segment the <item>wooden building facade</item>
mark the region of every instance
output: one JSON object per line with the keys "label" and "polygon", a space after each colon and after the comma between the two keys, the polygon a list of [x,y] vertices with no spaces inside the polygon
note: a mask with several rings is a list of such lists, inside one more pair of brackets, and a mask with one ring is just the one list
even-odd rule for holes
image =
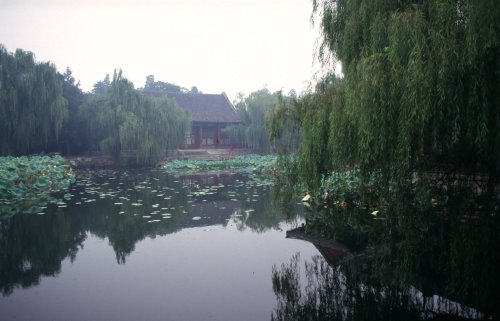
{"label": "wooden building facade", "polygon": [[182,93],[168,93],[167,96],[175,100],[178,106],[186,110],[190,114],[192,123],[190,132],[186,135],[184,147],[181,148],[191,149],[227,148],[233,145],[229,138],[223,135],[222,130],[227,126],[240,124],[241,121],[234,108],[225,93],[219,94],[204,94]]}

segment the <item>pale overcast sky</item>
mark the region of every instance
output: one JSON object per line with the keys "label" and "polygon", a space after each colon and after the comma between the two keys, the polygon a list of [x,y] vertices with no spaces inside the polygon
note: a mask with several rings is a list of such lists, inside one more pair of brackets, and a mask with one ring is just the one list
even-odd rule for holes
{"label": "pale overcast sky", "polygon": [[67,66],[71,68],[76,79],[80,80],[82,89],[88,92],[94,83],[104,78],[108,72],[111,76],[115,68],[121,68],[125,77],[132,81],[136,88],[144,86],[146,75],[154,74],[155,80],[170,82],[189,88],[193,86],[206,93],[218,93],[225,91],[232,101],[238,92],[248,94],[266,85],[272,91],[282,89],[286,93],[291,89],[301,92],[312,78],[316,68],[313,64],[313,51],[317,33],[311,26],[310,19],[313,0],[70,0],[0,0],[0,42],[12,53],[18,48],[34,52],[38,61],[52,61],[62,73]]}

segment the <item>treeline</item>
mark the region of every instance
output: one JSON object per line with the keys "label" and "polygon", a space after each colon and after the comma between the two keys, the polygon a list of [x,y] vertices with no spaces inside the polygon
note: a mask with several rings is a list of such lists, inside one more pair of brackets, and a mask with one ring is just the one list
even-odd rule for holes
{"label": "treeline", "polygon": [[337,78],[331,73],[318,83],[314,91],[295,100],[281,101],[270,122],[271,135],[273,139],[298,136],[293,131],[300,130],[300,141],[290,166],[296,166],[297,180],[306,181],[309,187],[320,186],[322,177],[336,171],[358,170],[365,181],[377,176],[381,183],[378,188],[394,193],[396,186],[410,182],[434,173],[444,181],[477,180],[484,182],[480,189],[492,191],[498,185],[500,173],[500,26],[500,8],[493,0],[479,1],[429,1],[315,0],[313,18],[320,28],[322,42],[317,55],[328,67],[336,60],[342,64],[343,78]]}
{"label": "treeline", "polygon": [[[12,54],[0,45],[0,155],[10,155],[15,156],[56,152],[66,155],[76,155],[92,151],[101,151],[122,163],[152,164],[163,158],[168,149],[173,149],[182,144],[190,125],[189,117],[186,112],[178,108],[173,100],[153,97],[152,92],[159,94],[167,90],[186,90],[177,85],[161,82],[155,82],[153,76],[148,76],[145,87],[137,90],[130,81],[123,77],[121,71],[115,73],[112,79],[108,76],[102,81],[96,83],[91,93],[84,93],[68,68],[64,74],[59,74],[52,63],[37,63],[33,53],[18,49]],[[197,87],[191,89],[198,92]]]}
{"label": "treeline", "polygon": [[[45,153],[59,153],[63,155],[80,155],[97,151],[105,153],[121,163],[152,164],[160,160],[168,149],[174,149],[183,144],[185,135],[191,126],[188,115],[176,106],[175,101],[165,98],[167,93],[178,92],[198,94],[202,92],[195,86],[188,89],[172,83],[155,80],[153,75],[147,76],[144,87],[135,89],[132,83],[125,78],[120,71],[95,83],[90,93],[83,92],[69,68],[62,74],[58,73],[54,64],[37,62],[33,53],[18,49],[12,55],[0,44],[0,155],[10,155],[15,156]],[[227,127],[222,133],[236,146],[247,147],[265,154],[276,150],[270,141],[266,125],[278,102],[284,99],[279,91],[272,93],[265,87],[246,96],[240,93],[235,105],[236,111],[242,121],[241,125]],[[295,97],[295,93],[291,91],[290,96]]]}

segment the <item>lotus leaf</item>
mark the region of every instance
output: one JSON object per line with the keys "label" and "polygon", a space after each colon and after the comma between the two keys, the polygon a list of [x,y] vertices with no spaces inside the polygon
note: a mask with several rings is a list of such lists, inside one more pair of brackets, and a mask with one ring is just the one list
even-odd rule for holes
{"label": "lotus leaf", "polygon": [[50,197],[50,194],[67,190],[69,186],[74,180],[74,175],[66,161],[61,156],[50,157],[46,156],[20,157],[9,157],[0,157],[0,217],[9,217],[18,213],[36,213],[40,211],[40,208],[50,202],[54,203],[54,199]]}

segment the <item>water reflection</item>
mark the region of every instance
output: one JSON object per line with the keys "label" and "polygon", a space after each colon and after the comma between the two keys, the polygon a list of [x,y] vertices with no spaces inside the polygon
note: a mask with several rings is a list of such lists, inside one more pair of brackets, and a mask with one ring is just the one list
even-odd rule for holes
{"label": "water reflection", "polygon": [[499,198],[493,197],[471,200],[473,194],[465,192],[449,197],[453,200],[445,205],[436,204],[429,208],[389,206],[382,215],[375,215],[359,207],[341,206],[309,213],[305,227],[289,231],[287,236],[309,241],[316,245],[322,255],[304,263],[306,285],[301,287],[300,262],[299,256],[294,256],[289,263],[273,269],[273,287],[278,303],[272,320],[365,320],[476,319],[499,319],[498,292],[500,288],[500,220],[498,212]]}
{"label": "water reflection", "polygon": [[305,272],[307,284],[304,288],[301,287],[299,254],[292,258],[290,263],[273,270],[273,288],[278,300],[277,308],[273,314],[272,320],[410,320],[433,319],[482,319],[486,316],[476,309],[472,308],[438,295],[426,295],[414,286],[402,287],[385,284],[370,277],[375,272],[373,266],[368,266],[352,264],[333,266],[329,265],[322,257],[316,256],[310,261],[305,262]]}
{"label": "water reflection", "polygon": [[31,215],[19,215],[12,218],[0,221],[0,289],[4,295],[10,295],[15,287],[26,287],[37,285],[41,276],[54,276],[60,272],[62,260],[68,257],[73,261],[86,238],[86,233],[82,228],[78,220],[69,219],[57,211],[54,215],[43,217]]}
{"label": "water reflection", "polygon": [[229,222],[236,224],[240,230],[249,229],[256,232],[279,228],[279,223],[288,219],[293,220],[297,218],[297,213],[286,213],[271,205],[270,182],[254,177],[250,179],[243,175],[221,174],[174,177],[159,171],[83,171],[78,173],[77,181],[72,187],[70,193],[74,196],[69,200],[60,200],[58,204],[45,209],[44,215],[19,215],[0,221],[0,289],[5,296],[11,294],[16,287],[30,287],[38,284],[42,276],[55,276],[61,271],[61,262],[67,257],[73,261],[90,233],[102,239],[107,239],[116,256],[116,261],[121,264],[126,263],[127,258],[135,249],[137,243],[146,238],[153,238],[177,232],[185,228],[211,226],[217,225],[225,227]]}

